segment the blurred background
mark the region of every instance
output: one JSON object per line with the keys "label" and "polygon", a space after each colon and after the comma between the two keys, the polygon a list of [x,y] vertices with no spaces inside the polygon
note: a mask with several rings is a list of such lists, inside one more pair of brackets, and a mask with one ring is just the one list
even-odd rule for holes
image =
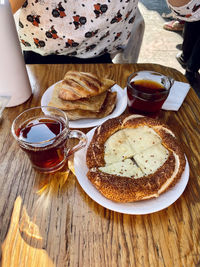
{"label": "blurred background", "polygon": [[[145,0],[139,0],[139,8],[144,18],[145,22],[145,30],[144,37],[139,56],[138,63],[155,63],[163,65],[174,68],[181,72],[181,73],[185,74],[185,70],[181,66],[176,59],[176,56],[179,51],[181,51],[181,45],[183,40],[182,36],[182,32],[178,32],[170,31],[163,29],[164,23],[173,19],[170,14],[172,14],[168,7],[165,0],[151,0],[153,1]],[[199,97],[200,97],[200,79],[198,79],[198,83],[193,87]]]}
{"label": "blurred background", "polygon": [[175,68],[184,74],[184,70],[181,66],[176,59],[176,54],[180,51],[182,42],[182,32],[176,32],[170,31],[163,29],[164,22],[170,21],[173,17],[169,17],[171,12],[168,8],[165,0],[151,0],[153,1],[145,0],[139,0],[139,7],[145,21],[145,32],[143,41],[139,57],[138,63],[155,63],[164,65]]}

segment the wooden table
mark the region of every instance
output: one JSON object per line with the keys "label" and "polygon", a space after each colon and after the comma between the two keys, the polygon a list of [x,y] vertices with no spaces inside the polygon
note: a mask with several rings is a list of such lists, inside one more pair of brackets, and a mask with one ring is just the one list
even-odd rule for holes
{"label": "wooden table", "polygon": [[[118,213],[104,208],[91,199],[80,186],[74,175],[63,171],[53,175],[47,175],[41,174],[32,169],[28,159],[12,137],[10,129],[12,121],[19,113],[28,108],[40,105],[41,96],[48,87],[62,78],[67,70],[72,69],[94,72],[102,76],[108,76],[124,89],[127,78],[133,71],[147,69],[155,70],[171,76],[180,81],[186,81],[183,75],[176,70],[158,65],[144,64],[110,65],[92,65],[28,65],[28,71],[33,90],[33,96],[25,103],[17,107],[6,109],[3,114],[3,119],[0,125],[0,223],[1,261],[2,267],[62,266],[85,266],[89,267],[110,266],[152,266],[199,266],[200,262],[200,159],[199,151],[200,145],[200,101],[194,91],[190,90],[182,106],[178,112],[162,111],[160,115],[161,119],[171,127],[177,135],[187,156],[190,167],[190,177],[189,182],[184,192],[176,202],[167,208],[158,212],[146,215],[130,215]],[[47,223],[48,241],[45,247],[37,248],[29,242],[24,240],[19,228],[22,205],[27,201],[29,209],[35,205],[36,199],[48,196],[48,203],[50,207],[50,213]]]}

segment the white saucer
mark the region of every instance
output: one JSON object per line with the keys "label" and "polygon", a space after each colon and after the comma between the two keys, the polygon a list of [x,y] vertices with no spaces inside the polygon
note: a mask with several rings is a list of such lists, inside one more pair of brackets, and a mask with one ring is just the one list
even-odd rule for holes
{"label": "white saucer", "polygon": [[187,158],[186,161],[186,166],[181,178],[178,182],[173,188],[162,194],[157,198],[135,202],[129,203],[120,203],[114,202],[104,197],[93,185],[89,180],[86,175],[88,170],[86,163],[86,154],[87,148],[91,140],[95,130],[95,128],[87,133],[88,141],[88,145],[83,149],[75,153],[74,160],[74,165],[76,176],[80,185],[87,194],[95,201],[102,206],[111,210],[122,213],[127,214],[132,214],[136,215],[147,214],[159,211],[166,208],[172,204],[181,196],[185,189],[189,179],[189,166]]}
{"label": "white saucer", "polygon": [[[105,117],[100,119],[81,119],[73,121],[69,121],[69,127],[72,128],[88,128],[100,125],[101,124],[108,119],[116,117],[122,114],[126,108],[127,104],[127,95],[126,90],[121,88],[119,85],[115,84],[111,89],[112,91],[116,91],[117,93],[117,101],[116,106],[112,113]],[[54,87],[57,83],[61,82],[63,81],[59,81],[48,88],[44,93],[41,99],[41,105],[43,106],[47,106],[49,102],[50,102]]]}

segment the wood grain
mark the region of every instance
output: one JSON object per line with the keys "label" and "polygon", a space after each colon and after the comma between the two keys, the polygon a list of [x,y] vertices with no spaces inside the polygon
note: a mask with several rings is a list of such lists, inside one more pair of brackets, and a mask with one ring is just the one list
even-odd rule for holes
{"label": "wood grain", "polygon": [[[110,266],[121,266],[125,267],[134,266],[156,267],[165,266],[199,266],[200,262],[200,178],[200,158],[199,154],[200,140],[200,101],[192,88],[190,90],[182,106],[178,112],[161,111],[160,118],[174,130],[188,159],[190,167],[190,180],[182,196],[171,206],[161,211],[146,215],[127,215],[111,211],[102,207],[92,200],[82,189],[72,173],[68,175],[67,168],[53,175],[46,175],[39,173],[32,169],[28,159],[19,148],[12,136],[10,131],[11,123],[18,114],[27,108],[40,105],[41,97],[45,90],[54,83],[62,79],[68,69],[92,72],[115,80],[118,85],[125,87],[128,76],[134,71],[147,69],[154,70],[173,77],[177,80],[186,81],[183,75],[175,69],[153,64],[127,64],[123,65],[103,64],[98,65],[90,64],[86,65],[28,65],[28,71],[33,91],[32,97],[25,103],[17,107],[5,109],[0,127],[0,225],[1,263],[2,267],[51,266],[85,266],[89,267]],[[28,210],[33,210],[38,198],[44,211],[41,217],[41,221],[47,219],[42,225],[47,227],[46,243],[41,249],[23,239],[19,229],[21,213],[21,207],[27,204]],[[49,209],[47,214],[44,209]]]}

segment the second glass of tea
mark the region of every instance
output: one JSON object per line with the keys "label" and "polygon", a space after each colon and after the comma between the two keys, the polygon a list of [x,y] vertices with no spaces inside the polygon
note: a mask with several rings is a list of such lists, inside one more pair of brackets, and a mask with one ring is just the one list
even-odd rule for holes
{"label": "second glass of tea", "polygon": [[132,74],[128,77],[127,85],[128,107],[130,113],[135,113],[155,117],[157,116],[161,108],[167,97],[174,82],[174,79],[157,72],[151,71],[139,71]]}
{"label": "second glass of tea", "polygon": [[[87,137],[83,132],[76,130],[69,130],[69,122],[67,117],[65,113],[61,110],[53,107],[45,106],[41,106],[39,107],[31,108],[23,112],[19,115],[15,119],[12,124],[12,133],[14,137],[17,141],[20,147],[25,151],[29,158],[34,168],[42,172],[47,172],[45,173],[53,172],[63,167],[67,158],[72,154],[86,145],[87,141]],[[75,138],[79,139],[79,143],[72,147],[68,147],[67,142],[70,138]]]}

